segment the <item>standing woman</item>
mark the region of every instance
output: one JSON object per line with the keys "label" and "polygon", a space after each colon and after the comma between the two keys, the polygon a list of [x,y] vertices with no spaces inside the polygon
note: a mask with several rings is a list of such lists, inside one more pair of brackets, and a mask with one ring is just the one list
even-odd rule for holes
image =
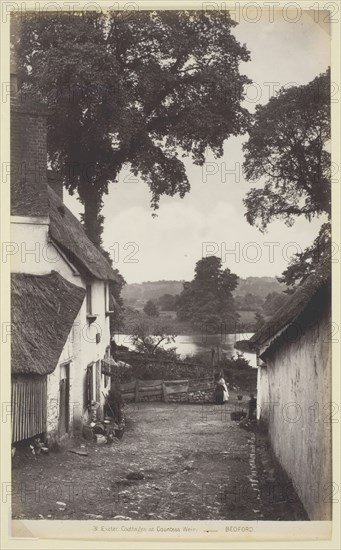
{"label": "standing woman", "polygon": [[218,383],[219,384],[222,386],[223,390],[223,403],[227,402],[229,397],[229,394],[225,380],[223,376],[223,374],[222,372],[219,380]]}
{"label": "standing woman", "polygon": [[217,404],[223,404],[228,401],[229,395],[225,380],[223,376],[223,373],[221,372],[218,379],[215,392],[215,400]]}

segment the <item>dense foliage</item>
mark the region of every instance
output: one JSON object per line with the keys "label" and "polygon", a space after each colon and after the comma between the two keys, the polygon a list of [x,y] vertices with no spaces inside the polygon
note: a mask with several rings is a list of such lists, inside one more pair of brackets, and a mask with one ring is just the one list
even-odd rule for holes
{"label": "dense foliage", "polygon": [[164,295],[167,294],[174,296],[180,293],[183,289],[183,285],[181,281],[165,280],[159,281],[149,281],[138,283],[127,284],[124,288],[122,295],[125,302],[131,307],[133,307],[150,299],[156,302]]}
{"label": "dense foliage", "polygon": [[332,261],[338,261],[335,255],[339,253],[339,246],[337,242],[332,243],[331,238],[331,223],[326,223],[322,225],[318,235],[311,246],[305,249],[303,252],[295,254],[289,265],[278,280],[287,284],[288,288],[287,293],[293,292],[298,285],[305,281],[308,276],[322,269],[324,273],[331,270]]}
{"label": "dense foliage", "polygon": [[160,195],[185,195],[190,188],[182,158],[189,155],[195,164],[202,165],[209,148],[217,158],[222,156],[225,139],[247,132],[250,120],[248,111],[241,106],[245,95],[244,89],[249,80],[239,72],[239,64],[249,60],[249,51],[235,39],[232,30],[237,24],[226,11],[140,11],[129,14],[125,11],[101,12],[57,12],[19,15],[12,18],[12,42],[18,53],[22,91],[40,97],[49,107],[48,150],[51,167],[63,174],[65,187],[72,193],[77,190],[84,209],[84,223],[87,234],[96,245],[101,243],[103,218],[100,214],[103,196],[108,190],[108,183],[117,179],[123,166],[128,165],[135,176],[139,175],[149,185],[152,207],[157,210]]}
{"label": "dense foliage", "polygon": [[246,216],[249,223],[264,230],[272,220],[282,218],[287,225],[293,225],[296,216],[304,216],[308,219],[323,214],[330,215],[331,201],[331,171],[330,154],[328,147],[331,135],[330,112],[330,71],[328,70],[306,85],[282,88],[266,105],[257,106],[248,140],[244,146],[245,155],[244,170],[247,179],[253,182],[265,177],[265,184],[249,191],[244,201],[247,211]]}
{"label": "dense foliage", "polygon": [[[180,380],[205,378],[212,379],[212,367],[209,353],[202,353],[182,359],[174,353],[165,353],[161,351],[155,360],[149,354],[126,353],[123,357],[117,356],[132,365],[132,369],[125,369],[121,381],[130,381],[134,379],[145,380]],[[240,388],[249,391],[255,391],[256,387],[257,369],[253,369],[245,359],[240,357],[236,358],[230,358],[224,357],[215,367],[215,373],[223,372],[226,380],[230,385],[231,389],[236,388]]]}
{"label": "dense foliage", "polygon": [[[250,190],[243,202],[247,209],[246,216],[249,223],[258,226],[261,231],[265,231],[270,222],[277,219],[283,219],[287,225],[292,226],[296,217],[303,216],[310,221],[314,217],[322,215],[329,220],[331,212],[331,157],[330,153],[331,123],[330,97],[331,93],[330,76],[330,69],[305,85],[283,88],[264,106],[257,106],[248,140],[244,146],[245,155],[244,168],[247,179],[253,181],[265,178],[265,184]],[[331,270],[332,254],[336,252],[331,242],[331,230],[330,223],[326,221],[322,226],[318,236],[310,247],[295,256],[278,281],[288,286],[287,292],[291,292],[311,274],[323,268],[324,273]],[[275,309],[270,306],[271,312]]]}
{"label": "dense foliage", "polygon": [[184,289],[178,299],[178,309],[177,313],[180,320],[189,320],[195,329],[209,333],[217,333],[235,328],[238,318],[239,318],[232,293],[237,286],[238,282],[238,277],[227,268],[223,270],[221,259],[215,256],[211,256],[198,261],[195,268],[195,275],[193,281],[184,283]]}
{"label": "dense foliage", "polygon": [[147,316],[152,317],[157,317],[159,316],[159,312],[158,308],[155,303],[151,300],[148,300],[145,305],[143,309],[144,312]]}
{"label": "dense foliage", "polygon": [[255,314],[255,322],[253,330],[256,332],[262,328],[262,327],[265,323],[265,318],[263,314],[259,309]]}
{"label": "dense foliage", "polygon": [[269,293],[264,302],[262,307],[263,311],[267,316],[271,316],[278,312],[279,309],[283,306],[286,301],[287,297],[285,293],[281,293],[274,292],[270,293]]}
{"label": "dense foliage", "polygon": [[148,354],[153,356],[158,355],[163,351],[169,355],[173,353],[173,350],[165,350],[164,346],[175,342],[176,335],[171,332],[168,327],[163,325],[160,321],[141,318],[136,320],[130,328],[131,331],[130,340],[137,352]]}
{"label": "dense foliage", "polygon": [[166,293],[161,296],[158,300],[158,304],[162,311],[175,311],[177,307],[178,296],[176,294],[176,296],[169,294]]}
{"label": "dense foliage", "polygon": [[242,296],[239,295],[235,297],[235,301],[236,307],[239,310],[256,310],[260,307],[262,306],[263,300],[260,296],[252,294],[253,293],[248,293]]}

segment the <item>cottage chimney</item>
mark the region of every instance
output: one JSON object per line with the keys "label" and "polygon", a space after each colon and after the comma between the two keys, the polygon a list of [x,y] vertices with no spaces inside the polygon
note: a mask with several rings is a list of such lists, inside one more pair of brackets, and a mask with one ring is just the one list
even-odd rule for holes
{"label": "cottage chimney", "polygon": [[47,174],[47,182],[48,184],[54,191],[59,197],[63,203],[63,181],[62,177],[59,173],[54,170],[48,169]]}
{"label": "cottage chimney", "polygon": [[12,50],[11,55],[11,114],[10,127],[11,149],[11,215],[37,217],[46,217],[48,213],[47,186],[47,110],[45,106],[35,101],[23,98],[18,89],[17,67],[16,54]]}

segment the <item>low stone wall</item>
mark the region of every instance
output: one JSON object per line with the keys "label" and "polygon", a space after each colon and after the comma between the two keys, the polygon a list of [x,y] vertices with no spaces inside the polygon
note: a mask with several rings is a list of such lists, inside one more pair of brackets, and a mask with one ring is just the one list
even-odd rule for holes
{"label": "low stone wall", "polygon": [[169,395],[168,396],[167,401],[170,402],[188,402],[189,399],[188,394],[187,392],[182,392],[178,393],[173,393]]}
{"label": "low stone wall", "polygon": [[163,398],[162,394],[156,394],[152,395],[140,395],[138,399],[139,402],[158,402],[163,401]]}
{"label": "low stone wall", "polygon": [[214,401],[214,390],[212,389],[205,389],[201,390],[198,390],[192,391],[188,393],[188,401],[191,403],[213,403]]}

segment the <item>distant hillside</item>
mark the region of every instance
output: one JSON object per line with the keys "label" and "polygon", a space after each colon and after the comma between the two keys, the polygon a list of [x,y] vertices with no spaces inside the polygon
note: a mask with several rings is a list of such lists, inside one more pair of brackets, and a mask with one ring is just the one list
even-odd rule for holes
{"label": "distant hillside", "polygon": [[[126,305],[134,307],[143,306],[144,303],[149,300],[157,301],[163,294],[168,294],[175,295],[180,294],[183,288],[183,283],[180,281],[164,281],[151,281],[140,283],[129,284],[125,285],[122,291],[122,296]],[[248,277],[245,279],[240,278],[238,286],[234,293],[235,296],[244,296],[247,294],[252,294],[264,300],[267,295],[271,292],[281,292],[287,287],[280,283],[273,277]]]}
{"label": "distant hillside", "polygon": [[272,277],[248,277],[245,279],[240,278],[238,286],[234,292],[234,296],[243,296],[249,293],[260,297],[264,299],[269,293],[274,292],[282,292],[286,289],[286,285],[278,282],[276,278]]}
{"label": "distant hillside", "polygon": [[142,304],[149,300],[157,301],[162,295],[167,294],[175,295],[180,294],[183,288],[183,283],[179,281],[155,281],[149,282],[129,284],[125,285],[121,294],[124,300],[127,305],[133,305],[138,303]]}

